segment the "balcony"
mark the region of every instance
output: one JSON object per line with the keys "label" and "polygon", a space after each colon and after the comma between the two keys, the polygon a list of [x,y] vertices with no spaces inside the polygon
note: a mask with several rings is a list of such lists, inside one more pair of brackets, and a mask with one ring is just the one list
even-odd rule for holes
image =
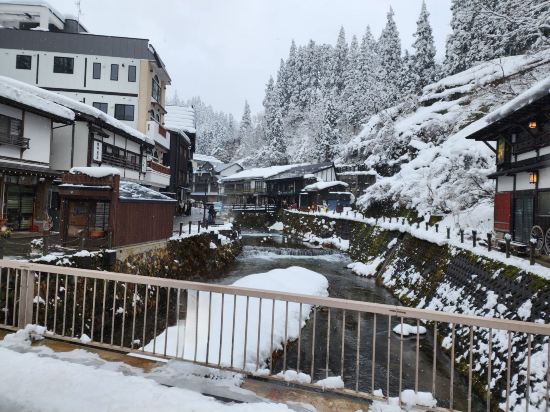
{"label": "balcony", "polygon": [[140,171],[140,163],[133,163],[124,157],[119,156],[107,153],[102,153],[102,162],[112,166],[115,166],[123,169],[127,169],[136,171]]}
{"label": "balcony", "polygon": [[170,167],[165,166],[153,160],[149,160],[147,163],[147,171],[145,176],[144,183],[149,184],[156,187],[163,188],[168,187],[170,183]]}
{"label": "balcony", "polygon": [[4,133],[0,134],[0,145],[9,145],[18,147],[24,150],[29,149],[30,139],[25,137],[8,134]]}

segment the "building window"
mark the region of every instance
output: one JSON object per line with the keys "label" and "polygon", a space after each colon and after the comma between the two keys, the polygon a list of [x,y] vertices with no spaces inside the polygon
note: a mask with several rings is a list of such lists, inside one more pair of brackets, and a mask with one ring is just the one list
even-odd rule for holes
{"label": "building window", "polygon": [[498,165],[501,165],[509,162],[509,151],[507,147],[507,144],[506,139],[501,137],[497,141],[497,151],[496,156]]}
{"label": "building window", "polygon": [[152,97],[158,102],[160,102],[160,96],[161,94],[160,85],[159,81],[158,76],[155,75],[152,80]]}
{"label": "building window", "polygon": [[129,65],[128,68],[128,82],[136,82],[136,66],[133,65]]}
{"label": "building window", "polygon": [[115,118],[119,120],[133,121],[134,119],[134,105],[119,104],[115,104]]}
{"label": "building window", "polygon": [[68,57],[63,57],[55,56],[54,59],[54,70],[53,68],[54,73],[74,74],[74,58]]}
{"label": "building window", "polygon": [[111,64],[111,70],[110,79],[113,80],[118,81],[119,67],[119,65],[117,64]]}
{"label": "building window", "polygon": [[94,107],[100,110],[105,113],[108,113],[108,105],[107,103],[97,102],[93,102],[93,107]]}
{"label": "building window", "polygon": [[16,58],[16,69],[29,70],[31,70],[32,60],[32,56],[28,55],[17,55]]}
{"label": "building window", "polygon": [[93,79],[100,79],[101,77],[101,63],[95,62],[93,64]]}

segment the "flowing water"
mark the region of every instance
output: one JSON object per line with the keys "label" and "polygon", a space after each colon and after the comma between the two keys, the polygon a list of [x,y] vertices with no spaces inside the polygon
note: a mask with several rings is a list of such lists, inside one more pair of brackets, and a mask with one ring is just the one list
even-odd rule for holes
{"label": "flowing water", "polygon": [[[312,316],[302,331],[299,355],[297,340],[287,345],[286,362],[282,351],[274,354],[273,369],[277,371],[284,369],[299,369],[303,372],[311,375],[312,365],[312,349],[314,345],[314,381],[328,377],[342,375],[348,389],[354,389],[357,383],[359,390],[370,392],[374,389],[381,389],[387,394],[389,376],[389,396],[398,396],[399,391],[400,363],[402,367],[401,389],[414,389],[417,381],[419,391],[431,392],[434,384],[438,406],[449,407],[450,381],[450,358],[438,348],[436,355],[436,375],[433,379],[433,335],[430,331],[419,339],[418,378],[416,377],[417,347],[416,335],[402,340],[393,332],[388,333],[388,317],[379,315],[376,320],[375,358],[373,366],[374,315],[363,315],[360,322],[359,356],[357,356],[358,328],[358,315],[347,312],[343,327],[343,313],[334,309],[330,311],[330,328],[328,320],[329,312],[325,309],[318,309],[316,316],[316,326],[314,332]],[[336,251],[314,248],[299,241],[286,238],[279,234],[243,233],[244,250],[219,283],[229,284],[246,275],[265,272],[273,269],[300,266],[323,274],[329,280],[329,293],[331,297],[396,305],[400,304],[386,289],[376,284],[374,280],[354,275],[346,266],[351,262],[349,257]],[[467,410],[467,379],[455,372],[453,389],[455,409]],[[472,410],[484,410],[484,403],[474,395],[472,402]],[[391,329],[400,323],[400,319],[391,318]],[[344,347],[342,363],[342,339]],[[329,349],[327,358],[327,340]],[[389,351],[389,369],[388,364],[388,347]],[[373,370],[376,378],[372,379]]]}

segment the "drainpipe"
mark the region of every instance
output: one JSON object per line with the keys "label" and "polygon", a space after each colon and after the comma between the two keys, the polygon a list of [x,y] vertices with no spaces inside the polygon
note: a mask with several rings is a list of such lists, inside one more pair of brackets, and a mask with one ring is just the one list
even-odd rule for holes
{"label": "drainpipe", "polygon": [[75,124],[74,122],[72,126],[71,145],[71,161],[70,163],[71,169],[74,165],[74,152],[75,134]]}

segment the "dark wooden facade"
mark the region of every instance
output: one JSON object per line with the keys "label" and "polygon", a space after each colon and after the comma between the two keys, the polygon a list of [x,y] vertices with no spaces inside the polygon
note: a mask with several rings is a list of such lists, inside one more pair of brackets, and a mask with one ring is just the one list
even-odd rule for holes
{"label": "dark wooden facade", "polygon": [[187,201],[190,197],[193,175],[192,157],[195,150],[195,134],[185,133],[181,131],[170,131],[170,184],[167,190],[168,192],[175,193],[180,207],[183,207],[183,203]]}
{"label": "dark wooden facade", "polygon": [[60,230],[62,240],[67,243],[84,239],[85,244],[89,244],[93,246],[108,246],[113,247],[166,239],[172,235],[175,206],[175,201],[142,199],[128,199],[120,197],[120,177],[116,175],[99,178],[95,178],[80,174],[72,174],[68,173],[63,175],[63,184],[59,186],[59,192],[61,203],[61,217]]}
{"label": "dark wooden facade", "polygon": [[467,136],[467,138],[485,142],[495,142],[496,172],[489,176],[496,180],[494,227],[497,237],[501,238],[506,234],[510,234],[514,242],[526,244],[533,238],[537,240],[537,250],[550,253],[550,97],[547,87],[539,89],[536,87],[515,99],[507,105],[487,116],[484,120],[488,124]]}

